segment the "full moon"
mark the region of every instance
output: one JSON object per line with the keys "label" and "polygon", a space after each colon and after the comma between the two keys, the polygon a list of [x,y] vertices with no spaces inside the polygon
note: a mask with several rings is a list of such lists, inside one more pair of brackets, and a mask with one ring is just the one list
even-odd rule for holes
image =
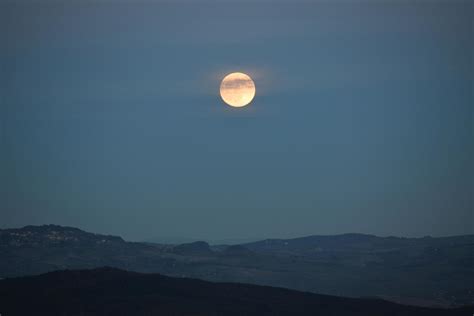
{"label": "full moon", "polygon": [[243,73],[238,72],[234,72],[229,74],[225,76],[221,83],[220,88],[220,94],[225,103],[233,107],[243,107],[249,104],[253,99],[255,95],[256,90],[255,85],[251,77]]}

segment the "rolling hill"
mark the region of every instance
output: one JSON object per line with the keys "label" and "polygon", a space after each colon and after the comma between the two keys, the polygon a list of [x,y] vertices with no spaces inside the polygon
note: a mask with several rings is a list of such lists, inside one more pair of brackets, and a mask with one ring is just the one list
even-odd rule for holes
{"label": "rolling hill", "polygon": [[414,238],[380,237],[370,235],[350,234],[331,236],[313,236],[284,240],[276,239],[231,246],[211,246],[204,241],[178,245],[128,242],[119,237],[88,233],[76,228],[50,225],[0,230],[0,278],[30,275],[65,269],[87,269],[109,266],[131,271],[162,274],[177,277],[188,277],[220,282],[235,282],[274,286],[323,294],[354,297],[380,297],[397,302],[429,306],[460,306],[474,303],[474,235],[439,238]]}
{"label": "rolling hill", "polygon": [[352,299],[301,292],[279,288],[233,283],[214,283],[193,279],[168,277],[157,274],[144,274],[109,268],[90,270],[58,271],[36,276],[0,280],[0,312],[6,315],[116,315],[165,315],[182,316],[187,315],[202,316],[221,315],[259,315],[316,315],[367,316],[376,315],[393,316],[397,315],[412,316],[471,316],[472,308],[446,309],[434,309],[400,305],[377,299]]}

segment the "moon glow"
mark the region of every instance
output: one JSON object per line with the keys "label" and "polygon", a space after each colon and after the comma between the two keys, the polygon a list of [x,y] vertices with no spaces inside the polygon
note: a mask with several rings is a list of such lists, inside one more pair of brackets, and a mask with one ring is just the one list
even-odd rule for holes
{"label": "moon glow", "polygon": [[253,99],[255,95],[256,90],[255,85],[251,77],[243,73],[235,72],[236,73],[231,73],[225,76],[221,83],[220,88],[220,94],[225,103],[233,107],[243,107],[249,104]]}

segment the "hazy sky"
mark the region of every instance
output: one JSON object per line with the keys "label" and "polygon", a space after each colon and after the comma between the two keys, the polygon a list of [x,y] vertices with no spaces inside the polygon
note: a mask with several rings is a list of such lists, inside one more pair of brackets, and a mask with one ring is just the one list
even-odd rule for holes
{"label": "hazy sky", "polygon": [[[134,240],[163,236],[202,238],[206,239],[282,237],[353,232],[406,236],[474,234],[474,115],[473,111],[474,1],[358,1],[317,2],[217,1],[110,1],[0,2],[1,141],[0,146],[0,228],[49,223],[73,226],[96,232],[114,234]],[[250,107],[234,109],[223,104],[218,93],[220,81],[230,71],[241,71],[253,76],[258,92]]]}

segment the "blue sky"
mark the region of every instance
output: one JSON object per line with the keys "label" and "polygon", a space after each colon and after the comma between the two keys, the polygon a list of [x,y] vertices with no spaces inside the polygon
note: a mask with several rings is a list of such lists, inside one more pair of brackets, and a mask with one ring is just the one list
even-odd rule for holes
{"label": "blue sky", "polygon": [[[2,84],[0,160],[2,199],[0,227],[48,223],[68,225],[136,240],[158,236],[189,237],[207,239],[283,237],[353,232],[406,236],[474,234],[473,99],[473,3],[468,1],[317,2],[267,1],[92,2],[67,1],[8,2],[0,3]],[[223,104],[218,93],[221,78],[231,71],[245,72],[254,79],[258,93],[250,106],[235,110]]]}

